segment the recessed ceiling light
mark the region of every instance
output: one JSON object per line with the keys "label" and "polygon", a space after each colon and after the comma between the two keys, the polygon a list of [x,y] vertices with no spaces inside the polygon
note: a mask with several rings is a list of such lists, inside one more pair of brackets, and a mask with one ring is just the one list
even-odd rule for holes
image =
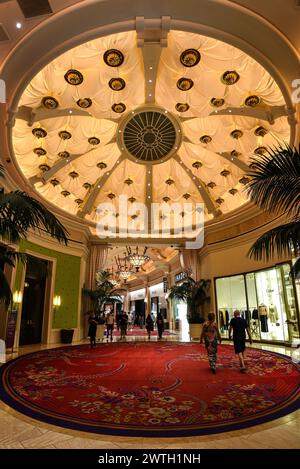
{"label": "recessed ceiling light", "polygon": [[154,68],[151,66],[148,68],[151,70]]}
{"label": "recessed ceiling light", "polygon": [[99,188],[102,186],[98,185],[98,189]]}
{"label": "recessed ceiling light", "polygon": [[229,114],[230,113],[233,111],[229,110]]}
{"label": "recessed ceiling light", "polygon": [[69,112],[71,115],[73,111],[71,110],[69,110]]}
{"label": "recessed ceiling light", "polygon": [[149,79],[149,83],[152,83],[152,79]]}
{"label": "recessed ceiling light", "polygon": [[16,28],[19,29],[23,28],[22,27],[22,23],[21,22],[17,22],[16,24]]}
{"label": "recessed ceiling light", "polygon": [[150,97],[153,95],[150,93],[149,96]]}

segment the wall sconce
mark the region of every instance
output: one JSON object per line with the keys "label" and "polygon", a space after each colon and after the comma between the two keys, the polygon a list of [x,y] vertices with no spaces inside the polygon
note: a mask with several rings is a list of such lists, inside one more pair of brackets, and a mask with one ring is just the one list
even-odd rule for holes
{"label": "wall sconce", "polygon": [[20,291],[15,291],[13,295],[13,303],[14,307],[18,308],[18,307],[22,302],[22,292]]}
{"label": "wall sconce", "polygon": [[55,310],[59,307],[61,306],[61,297],[59,295],[55,295],[53,299],[53,303],[54,309]]}

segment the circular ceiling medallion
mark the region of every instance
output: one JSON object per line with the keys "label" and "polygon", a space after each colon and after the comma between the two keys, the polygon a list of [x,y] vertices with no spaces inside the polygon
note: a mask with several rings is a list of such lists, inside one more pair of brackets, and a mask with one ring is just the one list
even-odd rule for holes
{"label": "circular ceiling medallion", "polygon": [[196,161],[192,164],[192,168],[193,167],[197,169],[201,168],[202,167],[202,163],[200,161]]}
{"label": "circular ceiling medallion", "polygon": [[100,144],[100,139],[96,137],[90,137],[88,140],[88,141],[91,145],[95,146]]}
{"label": "circular ceiling medallion", "polygon": [[239,183],[245,185],[249,183],[250,182],[250,178],[245,176],[243,176],[240,180],[239,178]]}
{"label": "circular ceiling medallion", "polygon": [[124,89],[126,85],[125,80],[124,80],[121,78],[112,78],[109,82],[109,86],[112,90],[116,91],[120,91]]}
{"label": "circular ceiling medallion", "polygon": [[63,190],[62,192],[61,190],[61,194],[65,197],[69,196],[70,194],[70,192],[66,190]]}
{"label": "circular ceiling medallion", "polygon": [[83,77],[82,73],[77,70],[73,69],[69,69],[64,76],[65,80],[71,85],[80,85],[83,81]]}
{"label": "circular ceiling medallion", "polygon": [[34,148],[33,152],[40,157],[41,156],[43,156],[47,154],[47,151],[44,149],[40,147],[36,148]]}
{"label": "circular ceiling medallion", "polygon": [[56,186],[60,184],[59,180],[55,178],[51,179],[50,183],[55,187]]}
{"label": "circular ceiling medallion", "polygon": [[243,132],[241,130],[237,129],[233,130],[230,134],[232,138],[237,139],[241,138],[243,136]]}
{"label": "circular ceiling medallion", "polygon": [[262,126],[260,126],[255,129],[255,135],[257,136],[264,137],[268,132],[268,130]]}
{"label": "circular ceiling medallion", "polygon": [[234,71],[227,71],[225,72],[224,72],[221,78],[222,83],[223,83],[226,85],[232,85],[236,83],[240,78],[238,72]]}
{"label": "circular ceiling medallion", "polygon": [[211,142],[212,141],[212,137],[211,137],[208,135],[204,135],[200,137],[200,142],[204,144],[207,144]]}
{"label": "circular ceiling medallion", "polygon": [[183,113],[181,112],[186,112],[188,111],[190,106],[188,105],[190,104],[184,103],[177,103],[175,107],[178,112]]}
{"label": "circular ceiling medallion", "polygon": [[39,169],[43,172],[49,171],[50,170],[50,166],[46,164],[41,164],[40,166],[39,164]]}
{"label": "circular ceiling medallion", "polygon": [[65,130],[61,131],[60,131],[58,135],[59,135],[59,136],[62,140],[66,140],[71,139],[72,135],[71,133]]}
{"label": "circular ceiling medallion", "polygon": [[229,193],[232,195],[234,195],[239,191],[235,188],[231,188],[229,191]]}
{"label": "circular ceiling medallion", "polygon": [[225,104],[225,100],[222,98],[213,98],[210,100],[210,104],[214,107],[218,108],[223,106]]}
{"label": "circular ceiling medallion", "polygon": [[126,107],[124,103],[116,103],[112,105],[112,110],[116,113],[123,113],[126,109]]}
{"label": "circular ceiling medallion", "polygon": [[104,54],[103,58],[105,63],[109,66],[113,67],[117,67],[121,65],[124,61],[124,56],[121,51],[114,49],[108,49]]}
{"label": "circular ceiling medallion", "polygon": [[177,131],[174,118],[159,109],[154,108],[150,108],[133,113],[124,124],[123,130],[119,134],[121,140],[120,144],[121,148],[124,146],[131,157],[137,161],[154,163],[172,155],[178,147],[177,141],[180,137]]}
{"label": "circular ceiling medallion", "polygon": [[92,105],[92,100],[89,98],[79,98],[81,99],[77,100],[77,105],[81,108],[85,109],[91,107]]}
{"label": "circular ceiling medallion", "polygon": [[103,162],[99,162],[97,165],[98,168],[102,170],[106,168],[107,166],[107,164]]}
{"label": "circular ceiling medallion", "polygon": [[263,155],[268,152],[268,149],[267,148],[263,146],[258,146],[260,147],[257,147],[254,151],[255,154],[259,155]]}
{"label": "circular ceiling medallion", "polygon": [[185,77],[181,78],[177,81],[177,88],[181,90],[182,91],[186,91],[190,90],[193,86],[194,84],[193,80],[192,80],[188,78],[183,78]]}
{"label": "circular ceiling medallion", "polygon": [[258,105],[261,101],[260,97],[256,95],[251,95],[246,98],[244,104],[248,107],[254,107]]}
{"label": "circular ceiling medallion", "polygon": [[32,130],[32,134],[37,138],[42,139],[40,138],[45,138],[47,135],[47,131],[45,129],[41,128],[35,128]]}
{"label": "circular ceiling medallion", "polygon": [[47,96],[43,98],[42,101],[43,106],[47,109],[56,109],[59,105],[58,101],[53,97],[49,96]]}
{"label": "circular ceiling medallion", "polygon": [[191,67],[195,66],[200,62],[201,56],[198,50],[194,49],[188,49],[184,51],[183,51],[180,57],[180,62],[186,67]]}
{"label": "circular ceiling medallion", "polygon": [[61,151],[63,152],[59,152],[58,155],[58,156],[62,158],[66,158],[70,157],[70,153],[67,151]]}
{"label": "circular ceiling medallion", "polygon": [[227,177],[230,173],[230,171],[226,169],[225,169],[221,171],[220,174],[221,175],[224,177]]}

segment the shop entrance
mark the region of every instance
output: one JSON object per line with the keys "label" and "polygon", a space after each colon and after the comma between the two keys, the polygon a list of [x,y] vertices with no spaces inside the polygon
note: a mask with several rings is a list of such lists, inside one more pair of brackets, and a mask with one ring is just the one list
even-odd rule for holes
{"label": "shop entrance", "polygon": [[229,324],[235,309],[240,310],[241,316],[245,318],[249,326],[251,333],[253,339],[258,340],[276,342],[287,342],[291,343],[299,338],[299,328],[297,316],[297,307],[295,291],[292,278],[290,274],[290,264],[281,264],[268,269],[234,276],[216,279],[216,290],[218,310],[218,316],[219,324],[223,337],[228,337]]}
{"label": "shop entrance", "polygon": [[47,274],[50,262],[39,259],[38,262],[32,261],[27,261],[23,295],[20,331],[20,336],[19,345],[25,345],[38,344],[42,342],[42,337],[45,308],[45,296],[47,280]]}

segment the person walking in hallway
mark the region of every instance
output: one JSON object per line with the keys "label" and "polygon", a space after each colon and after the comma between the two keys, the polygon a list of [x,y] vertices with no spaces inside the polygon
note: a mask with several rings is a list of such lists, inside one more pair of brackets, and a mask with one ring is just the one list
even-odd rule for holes
{"label": "person walking in hallway", "polygon": [[126,312],[124,310],[120,319],[120,340],[125,339],[125,338],[127,334],[128,316]]}
{"label": "person walking in hallway", "polygon": [[151,333],[153,330],[153,325],[154,327],[153,320],[150,314],[148,314],[146,318],[146,328],[148,335],[148,340],[150,340],[151,334]]}
{"label": "person walking in hallway", "polygon": [[217,352],[218,340],[221,345],[221,336],[217,325],[215,321],[215,313],[208,313],[208,320],[204,323],[200,339],[200,343],[204,343],[207,351],[209,363],[211,371],[215,374],[216,372]]}
{"label": "person walking in hallway", "polygon": [[110,337],[110,341],[114,340],[113,339],[114,320],[114,313],[112,309],[107,315],[106,318],[107,337],[107,341],[108,341]]}
{"label": "person walking in hallway", "polygon": [[249,328],[245,319],[240,316],[240,310],[236,310],[234,313],[234,318],[231,319],[229,327],[229,339],[231,339],[231,334],[233,330],[233,340],[235,353],[238,355],[240,364],[240,372],[246,372],[245,362],[245,358],[244,354],[246,346],[246,330],[249,338],[250,344],[252,344],[252,340]]}
{"label": "person walking in hallway", "polygon": [[88,335],[90,339],[90,343],[91,349],[94,347],[96,347],[96,338],[97,326],[97,322],[94,315],[91,315],[88,320],[89,324]]}
{"label": "person walking in hallway", "polygon": [[156,325],[157,323],[158,338],[159,340],[162,339],[162,335],[164,330],[164,321],[163,317],[161,313],[158,313],[157,318]]}

